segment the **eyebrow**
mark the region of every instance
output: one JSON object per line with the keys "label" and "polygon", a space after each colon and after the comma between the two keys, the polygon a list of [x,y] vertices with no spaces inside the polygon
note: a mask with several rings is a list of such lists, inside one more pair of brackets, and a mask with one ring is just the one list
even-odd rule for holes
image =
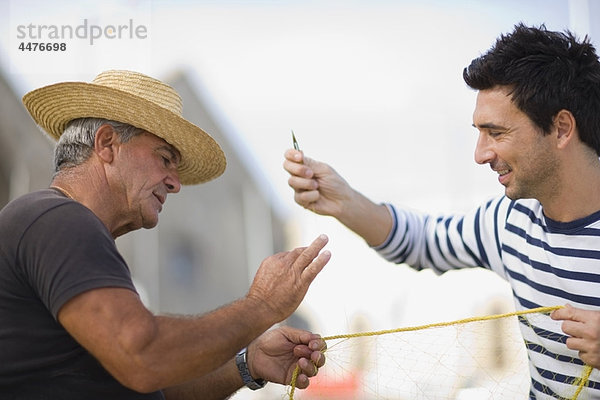
{"label": "eyebrow", "polygon": [[177,164],[178,165],[181,161],[181,157],[179,152],[172,146],[168,144],[165,144],[160,146],[156,149],[160,150],[164,150],[171,154],[171,161]]}
{"label": "eyebrow", "polygon": [[507,128],[503,126],[498,125],[491,123],[486,123],[479,125],[477,125],[473,123],[472,126],[478,129],[487,129],[502,130],[506,130]]}

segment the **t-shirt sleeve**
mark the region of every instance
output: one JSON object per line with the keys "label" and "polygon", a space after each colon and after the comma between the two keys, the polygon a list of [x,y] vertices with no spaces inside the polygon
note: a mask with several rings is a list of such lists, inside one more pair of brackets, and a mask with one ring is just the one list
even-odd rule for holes
{"label": "t-shirt sleeve", "polygon": [[86,207],[78,203],[69,201],[49,210],[36,219],[24,234],[18,250],[18,258],[22,264],[23,270],[27,280],[42,301],[56,319],[60,309],[68,300],[81,293],[92,289],[106,287],[120,287],[135,291],[128,266],[116,248],[114,240],[103,223]]}

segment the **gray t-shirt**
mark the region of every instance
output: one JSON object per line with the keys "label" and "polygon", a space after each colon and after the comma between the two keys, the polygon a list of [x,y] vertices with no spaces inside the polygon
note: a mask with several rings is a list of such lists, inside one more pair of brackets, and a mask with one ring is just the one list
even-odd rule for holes
{"label": "gray t-shirt", "polygon": [[163,399],[161,392],[143,396],[126,388],[117,381],[82,347],[68,333],[57,320],[58,311],[71,298],[90,289],[105,287],[120,287],[135,291],[128,266],[117,250],[114,240],[105,226],[89,209],[52,189],[47,189],[25,195],[13,201],[0,211],[0,394],[2,399],[106,399]]}

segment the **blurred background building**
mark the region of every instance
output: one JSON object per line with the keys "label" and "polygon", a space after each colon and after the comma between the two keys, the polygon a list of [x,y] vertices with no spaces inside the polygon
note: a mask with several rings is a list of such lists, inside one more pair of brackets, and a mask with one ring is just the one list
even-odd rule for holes
{"label": "blurred background building", "polygon": [[53,146],[50,140],[37,132],[39,130],[8,83],[4,71],[0,68],[0,205],[4,206],[8,201],[32,190],[47,187],[52,174],[52,152]]}

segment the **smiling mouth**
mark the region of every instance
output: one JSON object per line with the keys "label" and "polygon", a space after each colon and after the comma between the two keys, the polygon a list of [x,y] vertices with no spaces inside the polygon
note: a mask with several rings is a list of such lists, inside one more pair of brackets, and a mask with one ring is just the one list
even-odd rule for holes
{"label": "smiling mouth", "polygon": [[504,168],[506,169],[500,169],[494,170],[498,175],[498,182],[504,186],[508,186],[509,174],[513,171],[509,168]]}

